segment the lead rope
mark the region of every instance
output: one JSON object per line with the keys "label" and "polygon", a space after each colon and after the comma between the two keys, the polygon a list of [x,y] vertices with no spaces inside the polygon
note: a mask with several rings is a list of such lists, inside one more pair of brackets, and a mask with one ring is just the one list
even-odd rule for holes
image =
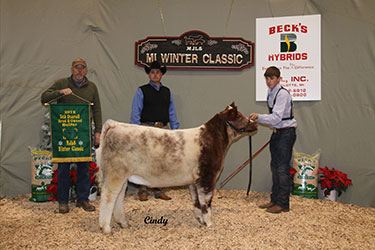
{"label": "lead rope", "polygon": [[252,137],[250,134],[249,139],[249,157],[250,161],[249,170],[249,181],[247,190],[247,194],[246,194],[248,197],[250,189],[252,180],[252,169],[253,165],[252,148]]}
{"label": "lead rope", "polygon": [[[220,183],[220,185],[219,189],[223,188],[233,177],[237,174],[250,162],[250,157],[248,160],[243,163],[240,167],[233,172],[226,178]],[[271,141],[267,141],[254,155],[252,155],[251,159],[258,155],[270,142]]]}

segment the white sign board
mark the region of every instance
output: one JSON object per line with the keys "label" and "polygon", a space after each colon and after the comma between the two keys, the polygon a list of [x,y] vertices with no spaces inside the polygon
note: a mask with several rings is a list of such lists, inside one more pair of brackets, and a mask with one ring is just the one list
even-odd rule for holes
{"label": "white sign board", "polygon": [[270,66],[275,66],[279,68],[281,72],[281,85],[288,89],[294,101],[312,101],[321,100],[321,15],[306,15],[304,16],[281,17],[267,18],[256,18],[256,101],[266,101],[267,95],[267,87],[265,83],[264,74],[265,70]]}

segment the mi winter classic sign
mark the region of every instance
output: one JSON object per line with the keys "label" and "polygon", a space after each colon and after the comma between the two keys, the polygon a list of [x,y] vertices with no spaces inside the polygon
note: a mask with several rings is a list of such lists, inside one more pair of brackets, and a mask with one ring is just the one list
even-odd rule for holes
{"label": "mi winter classic sign", "polygon": [[175,70],[241,70],[253,66],[254,48],[254,44],[241,38],[228,38],[210,37],[202,31],[189,31],[178,37],[148,37],[135,43],[135,64],[141,67],[147,65],[156,60],[165,65],[170,69]]}
{"label": "mi winter classic sign", "polygon": [[256,39],[257,43],[256,54],[257,59],[256,72],[256,101],[265,101],[267,96],[267,88],[264,82],[264,73],[268,66],[277,66],[281,71],[281,85],[289,91],[295,101],[302,101],[321,100],[321,28],[320,15],[310,15],[306,16],[282,17],[256,19]]}

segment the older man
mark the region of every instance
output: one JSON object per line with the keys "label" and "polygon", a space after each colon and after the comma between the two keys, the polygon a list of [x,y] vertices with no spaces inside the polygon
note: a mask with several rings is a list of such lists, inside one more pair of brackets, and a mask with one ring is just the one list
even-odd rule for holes
{"label": "older man", "polygon": [[[41,100],[42,103],[46,103],[56,99],[57,103],[85,103],[84,99],[94,104],[91,110],[95,125],[95,131],[94,142],[97,147],[99,145],[101,128],[102,128],[102,118],[100,102],[98,91],[96,85],[92,82],[88,80],[86,76],[87,72],[87,65],[84,59],[78,58],[73,60],[71,68],[71,76],[69,77],[57,80],[52,86],[42,93]],[[77,162],[77,207],[81,207],[86,211],[95,211],[95,207],[89,203],[88,197],[90,190],[90,185],[89,162]],[[68,213],[69,209],[68,205],[69,197],[70,182],[69,175],[71,162],[58,163],[58,200],[59,204],[58,213]]]}

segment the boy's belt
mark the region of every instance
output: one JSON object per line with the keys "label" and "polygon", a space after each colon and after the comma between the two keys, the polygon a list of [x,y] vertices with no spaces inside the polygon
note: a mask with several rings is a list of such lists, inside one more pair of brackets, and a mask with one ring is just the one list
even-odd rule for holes
{"label": "boy's belt", "polygon": [[285,127],[283,128],[273,128],[273,130],[272,128],[273,132],[278,132],[279,131],[291,129],[295,130],[297,128],[295,127]]}
{"label": "boy's belt", "polygon": [[143,124],[151,126],[155,126],[156,127],[161,128],[165,126],[163,122],[158,121],[156,122],[143,122]]}

